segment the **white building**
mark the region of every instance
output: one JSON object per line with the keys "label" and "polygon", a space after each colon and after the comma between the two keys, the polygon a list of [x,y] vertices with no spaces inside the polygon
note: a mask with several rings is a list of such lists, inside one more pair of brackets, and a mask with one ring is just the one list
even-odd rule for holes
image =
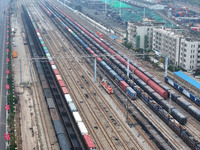
{"label": "white building", "polygon": [[155,22],[155,20],[150,20],[146,18],[143,18],[143,22],[141,23],[136,22],[132,23],[128,22],[127,33],[128,31],[128,42],[131,42],[133,44],[133,48],[140,48],[144,49],[148,48],[152,48],[153,31],[154,26],[164,26],[165,23],[159,22]]}
{"label": "white building", "polygon": [[192,35],[186,34],[183,31],[181,34],[175,32],[170,29],[158,29],[154,28],[153,33],[153,40],[152,49],[158,52],[163,56],[168,56],[169,60],[173,63],[174,63],[178,66],[180,66],[186,70],[195,70],[198,68],[200,68],[200,40],[199,40]]}
{"label": "white building", "polygon": [[195,70],[199,68],[200,68],[200,41],[197,41],[199,40],[192,38],[190,38],[186,37],[188,38],[183,38],[181,39],[180,50],[180,63],[179,65],[185,69],[188,70]]}
{"label": "white building", "polygon": [[165,56],[165,55],[169,57],[170,61],[176,64],[177,65],[179,65],[178,58],[180,54],[179,53],[179,49],[180,42],[182,35],[176,34],[169,29],[160,29],[154,28],[153,33],[152,49],[158,52],[160,52],[160,55]]}

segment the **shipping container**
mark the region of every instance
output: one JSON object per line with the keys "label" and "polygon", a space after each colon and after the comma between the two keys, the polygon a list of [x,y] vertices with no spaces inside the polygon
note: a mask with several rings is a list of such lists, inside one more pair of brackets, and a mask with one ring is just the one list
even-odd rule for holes
{"label": "shipping container", "polygon": [[56,69],[54,70],[53,70],[55,75],[59,75],[59,71]]}
{"label": "shipping container", "polygon": [[50,53],[46,53],[46,56],[49,57],[50,57]]}
{"label": "shipping container", "polygon": [[50,60],[52,61],[49,61],[51,65],[54,65],[54,61]]}
{"label": "shipping container", "polygon": [[126,92],[126,88],[130,86],[124,81],[120,81],[120,86],[124,92]]}
{"label": "shipping container", "polygon": [[70,108],[71,112],[73,112],[77,111],[77,109],[73,101],[71,102],[68,103],[68,104]]}
{"label": "shipping container", "polygon": [[59,80],[59,83],[60,87],[65,87],[65,85],[63,81],[61,80]]}
{"label": "shipping container", "polygon": [[87,129],[84,124],[83,122],[78,122],[78,126],[82,135],[87,135],[88,133]]}
{"label": "shipping container", "polygon": [[109,72],[113,79],[116,75],[118,74],[114,71],[112,70],[109,70]]}
{"label": "shipping container", "polygon": [[52,59],[51,57],[47,57],[50,62]]}
{"label": "shipping container", "polygon": [[118,83],[116,84],[120,84],[120,81],[124,80],[118,75],[116,75],[114,79],[116,80],[114,81]]}
{"label": "shipping container", "polygon": [[51,65],[51,66],[53,70],[57,69],[58,68],[54,65]]}
{"label": "shipping container", "polygon": [[72,102],[72,100],[70,94],[66,94],[64,95],[67,102],[67,103]]}
{"label": "shipping container", "polygon": [[82,119],[79,113],[80,112],[74,112],[72,113],[76,122],[76,123],[81,122],[82,122]]}
{"label": "shipping container", "polygon": [[130,97],[132,99],[136,99],[137,95],[137,94],[131,87],[127,87],[126,91]]}
{"label": "shipping container", "polygon": [[61,76],[60,75],[56,75],[56,77],[57,81],[62,80]]}
{"label": "shipping container", "polygon": [[84,139],[89,150],[96,149],[96,147],[90,136],[91,135],[84,135]]}
{"label": "shipping container", "polygon": [[61,87],[64,94],[69,94],[68,91],[66,87]]}

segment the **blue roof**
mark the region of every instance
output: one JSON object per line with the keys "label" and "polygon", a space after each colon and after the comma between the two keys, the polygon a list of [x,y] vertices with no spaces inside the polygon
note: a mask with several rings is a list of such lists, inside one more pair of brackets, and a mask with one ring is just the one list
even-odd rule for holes
{"label": "blue roof", "polygon": [[116,39],[116,37],[112,35],[110,37],[114,39]]}
{"label": "blue roof", "polygon": [[176,75],[180,77],[194,86],[199,89],[200,89],[200,83],[188,76],[182,72],[180,71],[178,71],[173,73],[177,74]]}

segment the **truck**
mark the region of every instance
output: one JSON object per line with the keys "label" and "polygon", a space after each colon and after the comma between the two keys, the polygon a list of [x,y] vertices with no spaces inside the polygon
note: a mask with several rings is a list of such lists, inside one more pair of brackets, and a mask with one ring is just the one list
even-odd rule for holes
{"label": "truck", "polygon": [[19,57],[18,56],[17,51],[13,51],[12,53],[12,57],[15,58]]}

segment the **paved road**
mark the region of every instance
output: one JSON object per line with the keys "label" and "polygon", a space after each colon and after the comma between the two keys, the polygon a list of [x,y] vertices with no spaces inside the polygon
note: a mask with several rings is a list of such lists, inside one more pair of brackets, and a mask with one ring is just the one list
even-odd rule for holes
{"label": "paved road", "polygon": [[[7,13],[6,9],[8,5],[8,1],[6,0],[1,0],[0,3],[0,150],[2,150],[6,149],[6,143],[4,137],[4,133],[6,133],[6,115],[5,111],[6,97],[6,89],[5,91],[6,77],[5,71],[6,69],[6,65],[5,61],[6,57],[6,37],[6,11]],[[4,13],[5,10],[5,15]]]}

